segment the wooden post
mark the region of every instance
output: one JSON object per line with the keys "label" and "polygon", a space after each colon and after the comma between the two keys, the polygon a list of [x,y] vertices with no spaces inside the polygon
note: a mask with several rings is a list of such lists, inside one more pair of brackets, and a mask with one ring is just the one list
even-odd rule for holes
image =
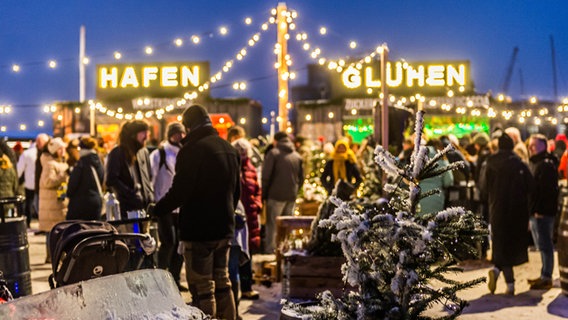
{"label": "wooden post", "polygon": [[286,131],[288,124],[288,108],[289,100],[288,71],[288,65],[287,42],[286,35],[288,34],[287,11],[286,3],[280,2],[277,7],[277,15],[276,19],[277,25],[277,44],[279,49],[278,52],[277,64],[278,76],[278,103],[279,117],[280,121],[279,126],[279,131]]}

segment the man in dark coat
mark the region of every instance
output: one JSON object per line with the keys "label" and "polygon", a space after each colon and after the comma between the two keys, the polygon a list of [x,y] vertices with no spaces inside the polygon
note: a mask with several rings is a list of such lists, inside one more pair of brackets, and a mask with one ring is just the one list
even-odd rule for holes
{"label": "man in dark coat", "polygon": [[266,202],[265,246],[263,250],[267,253],[274,253],[276,245],[276,217],[283,215],[292,215],[294,211],[296,197],[299,189],[303,183],[303,160],[300,154],[296,152],[293,143],[285,132],[277,132],[274,136],[274,146],[271,150],[267,152],[263,165],[261,177],[262,197]]}
{"label": "man in dark coat", "polygon": [[552,286],[552,275],[554,264],[553,229],[555,217],[557,212],[558,182],[557,160],[554,155],[547,152],[547,141],[546,137],[540,134],[535,134],[530,137],[528,147],[530,156],[529,163],[529,168],[535,180],[535,187],[530,198],[530,227],[534,242],[541,254],[542,265],[540,277],[530,280],[531,289],[550,289]]}
{"label": "man in dark coat", "polygon": [[501,271],[503,271],[507,287],[506,294],[514,295],[514,279],[513,266],[519,265],[528,261],[528,245],[526,235],[529,217],[528,200],[533,182],[529,169],[513,151],[514,144],[512,139],[506,134],[502,132],[498,140],[498,152],[487,159],[482,188],[486,191],[488,199],[492,246],[492,260],[494,267],[489,272],[488,287],[491,293],[495,292],[497,279]]}
{"label": "man in dark coat", "polygon": [[194,105],[183,111],[182,122],[189,134],[182,140],[182,147],[178,153],[172,186],[166,194],[155,206],[153,214],[158,216],[169,214],[176,208],[180,208],[179,218],[180,238],[185,248],[184,253],[187,280],[194,305],[214,318],[227,319],[236,319],[236,312],[228,272],[228,265],[230,241],[233,237],[235,224],[234,215],[240,195],[240,156],[230,143],[221,138],[213,127],[207,111],[199,105]]}

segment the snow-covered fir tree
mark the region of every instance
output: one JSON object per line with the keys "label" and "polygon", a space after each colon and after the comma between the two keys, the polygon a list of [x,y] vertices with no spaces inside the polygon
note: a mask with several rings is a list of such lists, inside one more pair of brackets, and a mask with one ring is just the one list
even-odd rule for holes
{"label": "snow-covered fir tree", "polygon": [[[446,275],[450,272],[460,272],[455,263],[467,252],[474,256],[476,244],[486,232],[484,224],[475,214],[460,207],[451,207],[439,212],[425,215],[416,215],[417,205],[421,198],[434,195],[437,191],[422,193],[419,186],[421,180],[455,169],[460,163],[439,168],[438,161],[451,147],[445,149],[429,160],[426,146],[421,145],[423,125],[423,113],[418,111],[415,126],[416,137],[414,151],[409,165],[400,166],[394,156],[380,146],[375,149],[375,160],[393,183],[385,184],[384,189],[389,195],[376,201],[354,204],[332,199],[337,208],[329,219],[320,221],[320,227],[334,227],[338,231],[333,239],[341,243],[342,250],[347,262],[341,267],[345,282],[356,289],[336,298],[326,291],[320,297],[321,308],[307,309],[288,303],[284,308],[291,308],[311,319],[431,319],[423,314],[436,303],[445,304],[451,314],[441,319],[455,319],[468,303],[457,296],[458,291],[480,284],[483,278],[462,282],[450,280]],[[435,279],[444,285],[435,287],[430,284]]]}

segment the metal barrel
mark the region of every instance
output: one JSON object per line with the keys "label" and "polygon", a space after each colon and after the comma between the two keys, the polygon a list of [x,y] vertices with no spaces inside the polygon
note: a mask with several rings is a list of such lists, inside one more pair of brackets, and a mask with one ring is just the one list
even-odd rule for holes
{"label": "metal barrel", "polygon": [[32,294],[31,275],[31,270],[29,254],[29,245],[27,235],[27,229],[26,218],[23,211],[23,206],[24,198],[20,196],[0,199],[0,204],[2,212],[0,227],[0,269],[3,273],[9,289],[15,298]]}

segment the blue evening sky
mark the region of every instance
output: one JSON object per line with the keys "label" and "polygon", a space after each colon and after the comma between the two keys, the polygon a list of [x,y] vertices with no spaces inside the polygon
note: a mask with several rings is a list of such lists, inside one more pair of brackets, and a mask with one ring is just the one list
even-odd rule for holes
{"label": "blue evening sky", "polygon": [[[87,70],[87,99],[95,98],[95,64],[114,63],[113,52],[120,51],[123,55],[121,62],[209,61],[212,73],[218,70],[241,49],[269,16],[271,10],[278,2],[262,1],[222,1],[72,0],[1,0],[0,5],[0,105],[12,105],[12,114],[0,114],[0,125],[7,125],[10,133],[21,123],[26,123],[29,131],[42,130],[36,126],[38,118],[47,118],[39,106],[56,101],[77,101],[79,97],[78,51],[80,26],[85,24],[87,37],[86,51],[91,60]],[[568,94],[568,2],[544,0],[527,1],[515,0],[441,1],[419,0],[379,1],[339,1],[306,0],[286,2],[288,8],[298,11],[297,30],[307,32],[311,44],[320,48],[322,57],[333,58],[365,55],[385,41],[389,47],[391,60],[404,58],[408,61],[429,60],[470,60],[476,92],[499,92],[515,45],[519,50],[508,93],[517,100],[535,95],[544,101],[554,98],[550,36],[554,38],[557,67],[558,91],[560,99]],[[245,96],[262,101],[265,115],[277,107],[277,89],[273,49],[276,36],[273,24],[255,47],[248,49],[248,55],[228,73],[220,84],[226,86],[210,91],[213,97]],[[292,85],[306,82],[304,67],[312,61],[296,40],[290,39],[290,53],[299,77]],[[230,85],[236,81],[248,81],[247,91],[235,92]],[[202,36],[200,45],[190,44],[190,36],[196,34]],[[151,57],[144,54],[144,46],[153,45],[155,51]],[[175,47],[172,43],[178,36],[185,41],[182,47]],[[220,37],[218,30],[223,25],[229,29],[228,35]],[[58,67],[52,70],[46,65],[51,58],[57,61]],[[20,64],[21,70],[17,74],[12,71],[12,64]],[[318,33],[322,25],[329,31],[324,37]],[[349,41],[356,41],[358,45],[354,50],[349,48]],[[252,17],[252,25],[244,24],[245,17]],[[521,71],[525,90],[521,92]]]}

